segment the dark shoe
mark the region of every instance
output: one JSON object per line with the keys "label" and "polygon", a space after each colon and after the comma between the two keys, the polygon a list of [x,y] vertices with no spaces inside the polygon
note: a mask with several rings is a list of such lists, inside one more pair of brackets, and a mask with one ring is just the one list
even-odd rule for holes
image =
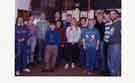
{"label": "dark shoe", "polygon": [[42,69],[41,72],[49,72],[51,70],[47,69]]}
{"label": "dark shoe", "polygon": [[54,69],[51,69],[50,72],[54,72]]}

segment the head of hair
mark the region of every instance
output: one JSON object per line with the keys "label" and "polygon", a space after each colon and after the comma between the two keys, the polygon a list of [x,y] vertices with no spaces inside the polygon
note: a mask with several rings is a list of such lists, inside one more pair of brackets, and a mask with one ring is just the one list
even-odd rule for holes
{"label": "head of hair", "polygon": [[56,23],[59,22],[61,22],[61,28],[63,28],[63,24],[64,25],[62,20],[57,20]]}
{"label": "head of hair", "polygon": [[55,25],[57,23],[53,20],[50,20],[49,23],[51,25]]}
{"label": "head of hair", "polygon": [[79,20],[78,24],[79,24],[80,27],[81,25],[81,21],[84,20],[85,20],[86,23],[87,19],[86,17],[81,17]]}
{"label": "head of hair", "polygon": [[24,20],[22,16],[18,16],[17,18],[16,16],[16,25],[18,23],[18,19],[21,18],[23,19],[23,23],[24,21]]}
{"label": "head of hair", "polygon": [[86,22],[87,18],[86,17],[82,17],[81,16],[80,21],[84,19]]}
{"label": "head of hair", "polygon": [[110,14],[110,11],[108,10],[104,10],[104,14]]}
{"label": "head of hair", "polygon": [[72,16],[71,17],[73,16],[71,14],[67,14],[67,18],[68,17]]}
{"label": "head of hair", "polygon": [[119,18],[121,16],[120,12],[119,12],[116,10],[111,10],[111,12],[115,12],[118,16]]}

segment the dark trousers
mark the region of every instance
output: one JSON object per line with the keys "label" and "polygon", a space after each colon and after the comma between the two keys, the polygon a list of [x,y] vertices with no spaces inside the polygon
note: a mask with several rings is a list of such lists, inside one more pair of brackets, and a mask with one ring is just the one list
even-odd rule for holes
{"label": "dark trousers", "polygon": [[65,46],[65,52],[66,50],[65,55],[65,61],[66,63],[70,63],[74,62],[75,63],[79,63],[80,47],[79,49],[78,44],[78,43],[73,44],[69,43],[68,42]]}
{"label": "dark trousers", "polygon": [[58,54],[56,64],[59,65],[64,63],[64,47],[59,47],[58,50]]}
{"label": "dark trousers", "polygon": [[36,62],[42,63],[41,62],[43,63],[44,61],[44,54],[45,42],[43,39],[37,39],[36,54],[36,58],[35,56]]}
{"label": "dark trousers", "polygon": [[109,75],[108,62],[108,53],[107,55],[108,51],[107,53],[108,49],[108,43],[104,42],[104,66],[105,72],[104,73],[105,75]]}
{"label": "dark trousers", "polygon": [[21,42],[23,43],[16,43],[15,46],[15,69],[16,71],[20,71],[25,68],[26,68],[27,64],[28,51],[27,47],[27,43]]}

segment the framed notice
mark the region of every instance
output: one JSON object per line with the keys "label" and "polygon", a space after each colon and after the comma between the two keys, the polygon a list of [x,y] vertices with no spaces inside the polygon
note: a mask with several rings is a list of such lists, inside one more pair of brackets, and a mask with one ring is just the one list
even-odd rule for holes
{"label": "framed notice", "polygon": [[86,11],[81,11],[80,16],[81,17],[88,17],[88,12]]}
{"label": "framed notice", "polygon": [[78,22],[79,20],[80,15],[80,11],[77,7],[74,11],[73,9],[73,18],[74,16],[77,20]]}
{"label": "framed notice", "polygon": [[88,18],[94,18],[94,10],[89,10],[88,13]]}

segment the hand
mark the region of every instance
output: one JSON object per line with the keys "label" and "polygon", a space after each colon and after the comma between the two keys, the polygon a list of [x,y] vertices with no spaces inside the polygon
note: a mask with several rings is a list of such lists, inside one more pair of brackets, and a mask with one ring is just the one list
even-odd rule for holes
{"label": "hand", "polygon": [[64,47],[64,44],[59,45],[62,47]]}
{"label": "hand", "polygon": [[23,38],[17,41],[22,42],[26,39]]}
{"label": "hand", "polygon": [[96,46],[96,50],[100,49],[99,48],[99,46]]}
{"label": "hand", "polygon": [[83,48],[86,49],[86,47],[87,46],[83,45]]}

